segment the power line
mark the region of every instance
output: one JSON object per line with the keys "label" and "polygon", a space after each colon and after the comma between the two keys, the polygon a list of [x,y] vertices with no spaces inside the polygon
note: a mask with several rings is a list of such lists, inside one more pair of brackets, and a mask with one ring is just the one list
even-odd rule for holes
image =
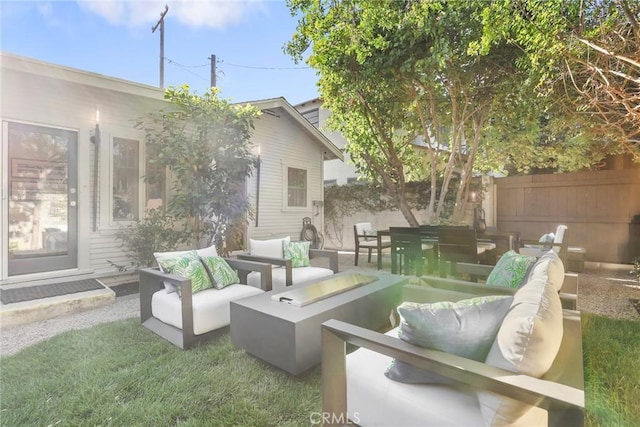
{"label": "power line", "polygon": [[[193,68],[198,68],[202,66],[186,66],[182,64],[176,62],[170,59],[165,57],[165,58],[169,64],[172,64],[182,69],[187,72],[188,72],[201,79],[205,81],[209,81],[208,79],[192,71]],[[210,64],[205,64],[206,67]]]}
{"label": "power line", "polygon": [[229,63],[228,62],[220,61],[220,62],[232,67],[252,69],[263,70],[297,70],[310,69],[312,68],[307,66],[305,67],[275,67],[255,66],[245,65]]}

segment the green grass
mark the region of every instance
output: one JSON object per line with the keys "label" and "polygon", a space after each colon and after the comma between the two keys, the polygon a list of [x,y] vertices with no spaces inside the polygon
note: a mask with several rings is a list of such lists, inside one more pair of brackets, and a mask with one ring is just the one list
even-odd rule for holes
{"label": "green grass", "polygon": [[1,360],[1,387],[0,418],[2,426],[171,426],[293,426],[308,425],[310,413],[320,411],[320,368],[315,368],[296,379],[234,348],[227,333],[212,342],[186,352],[179,349],[142,327],[136,318],[99,326],[86,330],[67,332]]}
{"label": "green grass", "polygon": [[582,312],[583,326],[583,346],[585,374],[585,392],[587,419],[586,426],[637,426],[640,418],[640,322],[628,320],[617,320]]}
{"label": "green grass", "polygon": [[[246,354],[232,345],[227,333],[207,344],[188,351],[182,351],[140,326],[138,319],[129,319],[84,330],[67,332],[0,360],[0,421],[3,426],[170,426],[295,426],[310,425],[310,414],[320,411],[320,368],[315,368],[296,379]],[[587,426],[634,426],[640,418],[640,327],[640,322],[615,320],[583,312],[583,339],[584,345],[587,418]]]}

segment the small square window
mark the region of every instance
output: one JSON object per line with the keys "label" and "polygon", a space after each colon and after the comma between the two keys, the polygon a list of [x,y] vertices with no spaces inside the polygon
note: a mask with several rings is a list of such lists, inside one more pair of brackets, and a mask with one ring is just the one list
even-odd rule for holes
{"label": "small square window", "polygon": [[307,170],[289,167],[287,170],[287,188],[288,192],[287,199],[287,207],[307,207]]}

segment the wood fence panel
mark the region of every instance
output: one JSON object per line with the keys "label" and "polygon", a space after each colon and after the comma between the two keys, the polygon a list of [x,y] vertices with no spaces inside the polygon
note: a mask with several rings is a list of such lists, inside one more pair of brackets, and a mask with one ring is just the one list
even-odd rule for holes
{"label": "wood fence panel", "polygon": [[638,240],[638,236],[630,236],[632,231],[630,225],[635,215],[640,215],[640,168],[562,174],[499,178],[495,179],[497,198],[497,225],[499,229],[507,231],[520,231],[523,239],[538,239],[542,234],[553,231],[560,224],[566,224],[568,228],[569,245],[583,247],[587,249],[586,260],[598,262],[621,263],[630,263],[636,255],[629,242]]}

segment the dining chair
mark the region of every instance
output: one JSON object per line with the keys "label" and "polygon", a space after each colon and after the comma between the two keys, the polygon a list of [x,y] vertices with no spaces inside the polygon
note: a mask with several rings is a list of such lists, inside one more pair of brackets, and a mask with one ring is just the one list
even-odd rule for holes
{"label": "dining chair", "polygon": [[[478,245],[477,240],[476,232],[475,228],[442,226],[438,228],[438,249],[440,257],[440,276],[445,278],[448,274],[454,276],[456,275],[456,263],[461,262],[477,264],[483,259],[482,254],[485,252],[486,248]],[[477,281],[477,277],[471,277],[472,281]]]}
{"label": "dining chair", "polygon": [[377,231],[373,229],[372,224],[368,222],[361,223],[354,224],[355,257],[355,266],[358,266],[360,248],[368,250],[368,262],[371,263],[372,251],[376,249],[378,259],[380,259],[382,255],[382,250],[386,248],[390,248],[391,244],[388,238],[382,238],[380,244],[380,250],[378,253],[378,240]]}
{"label": "dining chair", "polygon": [[390,227],[391,248],[392,270],[392,274],[405,274],[422,275],[424,259],[433,248],[432,244],[423,243],[419,228],[415,227]]}

